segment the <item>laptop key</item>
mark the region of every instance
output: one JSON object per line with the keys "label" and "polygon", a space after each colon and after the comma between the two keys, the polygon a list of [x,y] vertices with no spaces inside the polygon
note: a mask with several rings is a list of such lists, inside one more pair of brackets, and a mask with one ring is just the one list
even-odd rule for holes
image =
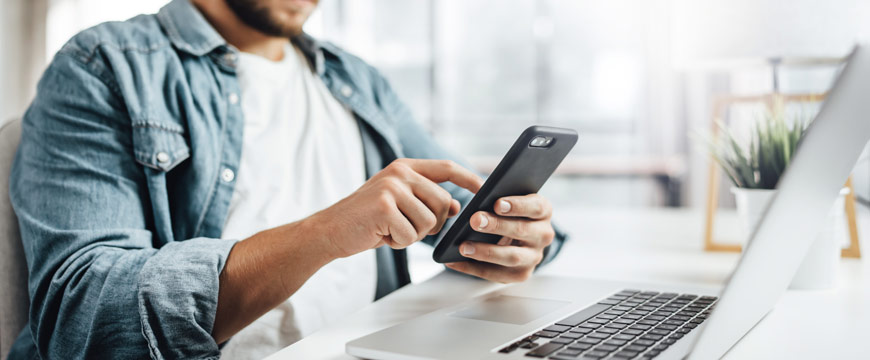
{"label": "laptop key", "polygon": [[612,352],[619,348],[616,346],[603,344],[596,347],[592,350],[595,351]]}
{"label": "laptop key", "polygon": [[646,350],[646,347],[638,345],[629,345],[624,348],[624,350],[632,351],[637,352],[641,352]]}
{"label": "laptop key", "polygon": [[545,357],[550,354],[563,347],[565,344],[554,343],[550,342],[542,345],[527,353],[526,352],[526,356],[539,357]]}
{"label": "laptop key", "polygon": [[534,334],[536,336],[548,338],[553,338],[559,335],[559,333],[548,331],[540,331]]}
{"label": "laptop key", "polygon": [[561,333],[566,331],[570,329],[571,328],[570,326],[558,325],[552,325],[543,329],[543,331],[548,331]]}
{"label": "laptop key", "polygon": [[557,360],[573,360],[578,359],[576,358],[578,357],[574,356],[561,355],[561,353],[555,355],[551,355],[548,359]]}
{"label": "laptop key", "polygon": [[622,346],[626,344],[627,342],[627,340],[623,340],[617,339],[613,338],[615,339],[611,339],[604,342],[604,344],[618,346]]}
{"label": "laptop key", "polygon": [[614,357],[622,359],[631,359],[637,356],[639,352],[624,350],[613,354]]}
{"label": "laptop key", "polygon": [[577,341],[578,343],[597,344],[601,342],[601,339],[596,338],[587,336]]}
{"label": "laptop key", "polygon": [[556,322],[557,325],[576,326],[597,315],[611,308],[607,305],[598,304],[594,304],[560,321]]}
{"label": "laptop key", "polygon": [[583,350],[577,350],[568,349],[561,351],[557,354],[558,356],[571,357],[575,357],[579,355],[582,351]]}
{"label": "laptop key", "polygon": [[612,334],[619,332],[619,330],[618,329],[610,328],[602,328],[597,331],[597,332],[601,333]]}
{"label": "laptop key", "polygon": [[593,346],[595,346],[593,344],[583,343],[576,343],[568,345],[568,349],[584,351],[589,349]]}
{"label": "laptop key", "polygon": [[610,334],[598,332],[594,332],[596,333],[588,334],[587,337],[598,339],[606,339],[610,337],[612,335]]}
{"label": "laptop key", "polygon": [[591,332],[595,330],[594,329],[583,327],[578,327],[569,331],[569,333],[575,333],[582,334],[586,334]]}
{"label": "laptop key", "polygon": [[551,343],[568,344],[574,342],[574,339],[559,337],[561,338],[556,338],[551,340]]}
{"label": "laptop key", "polygon": [[596,351],[591,351],[583,355],[584,358],[588,358],[597,359],[605,357],[609,355],[609,353],[608,352]]}
{"label": "laptop key", "polygon": [[593,335],[597,335],[594,337],[600,338],[604,338],[609,337],[618,332],[619,332],[619,330],[610,328],[600,328],[602,329],[598,329],[595,333],[587,334],[587,336]]}
{"label": "laptop key", "polygon": [[616,335],[612,338],[614,339],[621,340],[625,340],[627,341],[632,340],[637,336],[629,334],[622,333],[617,335]]}
{"label": "laptop key", "polygon": [[651,350],[644,354],[644,357],[647,358],[653,358],[659,355],[660,353],[659,351]]}
{"label": "laptop key", "polygon": [[660,340],[665,336],[653,334],[648,333],[642,336],[641,335],[641,339],[648,340],[656,341]]}
{"label": "laptop key", "polygon": [[655,344],[655,341],[650,340],[638,339],[640,340],[636,340],[631,344],[634,345],[638,345],[642,346],[647,347],[651,346]]}

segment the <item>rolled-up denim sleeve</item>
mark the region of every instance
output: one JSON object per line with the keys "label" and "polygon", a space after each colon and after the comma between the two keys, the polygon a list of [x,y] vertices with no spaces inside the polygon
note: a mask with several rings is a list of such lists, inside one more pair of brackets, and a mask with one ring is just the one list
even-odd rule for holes
{"label": "rolled-up denim sleeve", "polygon": [[23,133],[11,174],[10,195],[19,223],[29,270],[29,292],[31,300],[29,323],[30,337],[40,358],[217,358],[221,353],[211,334],[218,299],[219,277],[234,241],[208,238],[185,239],[160,246],[149,229],[153,222],[145,174],[134,158],[129,118],[110,71],[92,57],[68,46],[57,55],[41,79],[35,99],[23,119]]}
{"label": "rolled-up denim sleeve", "polygon": [[[410,110],[393,91],[387,80],[375,69],[371,68],[373,74],[375,89],[380,105],[390,117],[397,129],[400,143],[405,156],[411,158],[438,159],[448,159],[456,162],[469,169],[473,169],[467,161],[445,149],[414,119]],[[544,256],[540,265],[550,262],[558,253],[562,245],[568,238],[568,234],[554,224],[555,236],[553,243],[544,250]],[[471,200],[474,194],[451,183],[441,184],[448,192],[464,206]],[[433,245],[441,233],[447,231],[448,227],[446,226],[437,234],[428,236],[423,241]]]}

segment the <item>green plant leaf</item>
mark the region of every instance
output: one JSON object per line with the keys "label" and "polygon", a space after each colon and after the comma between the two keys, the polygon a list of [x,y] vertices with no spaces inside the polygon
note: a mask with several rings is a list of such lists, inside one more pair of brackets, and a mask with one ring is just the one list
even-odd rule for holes
{"label": "green plant leaf", "polygon": [[767,114],[757,120],[753,125],[749,135],[748,147],[741,146],[733,132],[721,122],[716,123],[722,134],[720,139],[706,141],[714,160],[719,164],[731,182],[737,187],[746,188],[774,189],[785,170],[793,157],[803,135],[808,127],[808,122],[799,116],[793,119],[791,126],[783,114]]}

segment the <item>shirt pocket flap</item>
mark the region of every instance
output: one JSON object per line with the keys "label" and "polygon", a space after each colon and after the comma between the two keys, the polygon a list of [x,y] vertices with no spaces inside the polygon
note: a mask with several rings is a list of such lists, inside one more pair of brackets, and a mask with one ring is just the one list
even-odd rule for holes
{"label": "shirt pocket flap", "polygon": [[184,135],[184,130],[177,124],[147,121],[133,124],[133,142],[136,161],[145,166],[167,172],[185,160],[190,157],[190,150]]}

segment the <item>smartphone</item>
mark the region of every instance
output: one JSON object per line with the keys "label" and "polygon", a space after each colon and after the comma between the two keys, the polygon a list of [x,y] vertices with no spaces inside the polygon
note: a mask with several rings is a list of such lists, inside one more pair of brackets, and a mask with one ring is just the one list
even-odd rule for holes
{"label": "smartphone", "polygon": [[501,237],[500,235],[481,233],[473,230],[469,223],[471,216],[478,211],[493,212],[494,203],[500,198],[507,196],[525,195],[538,192],[547,180],[553,173],[577,142],[577,132],[570,129],[541,126],[531,126],[521,134],[479,190],[458,216],[436,245],[433,255],[434,260],[439,263],[466,261],[470,259],[461,255],[458,247],[466,241],[497,243]]}

